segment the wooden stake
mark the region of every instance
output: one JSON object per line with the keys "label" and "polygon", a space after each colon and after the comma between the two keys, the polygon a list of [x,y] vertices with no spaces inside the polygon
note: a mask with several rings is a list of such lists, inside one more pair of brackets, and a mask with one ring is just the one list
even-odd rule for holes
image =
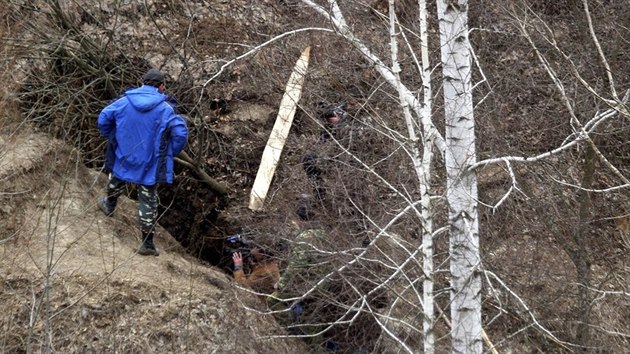
{"label": "wooden stake", "polygon": [[300,98],[303,84],[308,66],[310,51],[310,47],[306,47],[299,58],[287,83],[285,91],[279,107],[279,111],[273,128],[263,153],[260,165],[250,195],[249,209],[257,211],[262,210],[266,197],[278,163],[295,114],[298,102]]}

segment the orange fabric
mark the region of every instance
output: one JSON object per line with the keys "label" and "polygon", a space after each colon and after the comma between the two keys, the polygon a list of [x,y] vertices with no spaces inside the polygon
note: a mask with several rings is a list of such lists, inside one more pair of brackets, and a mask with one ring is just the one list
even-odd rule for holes
{"label": "orange fabric", "polygon": [[274,284],[278,282],[280,275],[278,263],[274,260],[269,262],[257,263],[252,267],[252,270],[248,277],[241,269],[234,271],[234,278],[239,284],[250,288],[258,293],[271,294],[274,290]]}

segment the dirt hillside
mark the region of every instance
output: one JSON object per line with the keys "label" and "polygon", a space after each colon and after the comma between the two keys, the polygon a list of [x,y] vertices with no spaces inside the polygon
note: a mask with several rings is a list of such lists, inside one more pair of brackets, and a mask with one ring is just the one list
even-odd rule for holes
{"label": "dirt hillside", "polygon": [[[295,211],[302,207],[312,212],[312,225],[324,228],[332,242],[322,251],[331,257],[330,284],[321,283],[317,310],[307,324],[336,322],[326,335],[341,346],[343,353],[390,353],[422,347],[425,266],[421,260],[424,227],[430,220],[433,230],[433,294],[438,315],[433,328],[437,354],[450,351],[451,251],[447,178],[444,157],[430,158],[432,218],[419,217],[410,207],[425,198],[411,155],[413,142],[398,91],[358,49],[357,43],[342,38],[326,15],[330,1],[266,0],[14,0],[0,2],[0,80],[0,292],[0,352],[119,353],[302,353],[307,351],[298,339],[271,339],[286,332],[261,311],[259,301],[235,285],[225,267],[224,238],[235,233],[247,234],[280,260],[283,272],[298,230]],[[630,80],[630,51],[623,50],[630,39],[628,6],[619,1],[589,1],[590,13],[581,1],[469,1],[469,34],[474,52],[474,117],[478,160],[496,160],[477,171],[480,263],[473,266],[483,272],[483,329],[499,353],[624,353],[630,346],[630,203],[626,180],[630,174],[627,109],[594,121],[627,92]],[[134,254],[140,240],[135,203],[123,197],[114,218],[105,217],[94,204],[107,183],[101,169],[106,142],[94,123],[101,109],[137,82],[150,66],[167,73],[167,91],[188,123],[190,133],[185,152],[195,164],[177,162],[173,187],[160,189],[160,226],[155,240],[163,255],[147,258]],[[311,47],[309,67],[295,116],[262,213],[248,209],[249,195],[291,71],[301,51]],[[338,1],[351,30],[388,67],[393,59],[388,0]],[[424,81],[418,70],[422,43],[417,1],[395,1],[400,31],[398,60],[402,82],[421,99]],[[445,135],[442,59],[436,1],[429,1],[428,45],[432,68],[432,123]],[[332,107],[345,110],[347,120],[333,140],[322,116]],[[590,132],[600,155],[576,139],[576,118]],[[201,178],[201,170],[229,191],[221,197]],[[324,157],[318,169],[306,168],[312,153]],[[537,160],[564,145],[563,152]],[[553,70],[563,89],[549,77]],[[323,5],[319,12],[307,3]]]}
{"label": "dirt hillside", "polygon": [[140,235],[136,225],[135,202],[123,197],[114,217],[105,217],[96,207],[95,200],[104,187],[106,179],[105,174],[87,169],[76,161],[81,159],[75,150],[60,142],[37,133],[16,133],[0,136],[0,193],[6,201],[0,209],[0,302],[4,305],[0,317],[1,331],[8,334],[0,340],[0,352],[13,353],[45,350],[48,346],[57,353],[84,352],[173,353],[190,352],[237,353],[281,353],[300,352],[301,343],[294,340],[272,340],[264,337],[282,333],[272,318],[245,309],[259,306],[257,300],[236,286],[226,274],[187,255],[169,233],[162,229],[157,230],[156,243],[163,251],[159,257],[143,257],[135,254]]}

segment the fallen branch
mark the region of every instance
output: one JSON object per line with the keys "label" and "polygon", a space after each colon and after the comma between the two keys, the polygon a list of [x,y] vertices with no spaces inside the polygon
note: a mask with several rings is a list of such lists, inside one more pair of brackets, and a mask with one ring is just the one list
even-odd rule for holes
{"label": "fallen branch", "polygon": [[220,195],[224,195],[228,193],[228,188],[208,175],[205,171],[202,170],[186,152],[182,151],[176,158],[175,156],[175,161],[187,167],[195,172],[200,179],[204,182],[216,193]]}

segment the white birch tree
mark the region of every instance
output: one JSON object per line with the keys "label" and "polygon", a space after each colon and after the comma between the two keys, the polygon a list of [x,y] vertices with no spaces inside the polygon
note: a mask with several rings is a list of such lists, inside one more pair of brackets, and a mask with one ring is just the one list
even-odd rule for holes
{"label": "white birch tree", "polygon": [[[398,42],[397,37],[404,32],[399,26],[396,16],[395,0],[389,0],[390,43],[392,58],[392,71],[396,78],[400,104],[402,108],[409,139],[410,158],[417,176],[421,199],[422,241],[423,277],[423,349],[425,354],[435,353],[435,336],[433,330],[435,315],[433,290],[434,290],[433,276],[434,271],[433,256],[433,210],[431,198],[431,169],[433,161],[434,136],[435,132],[428,130],[424,132],[422,155],[418,145],[418,139],[415,129],[419,124],[414,118],[405,99],[400,74],[401,68],[398,62]],[[427,14],[426,1],[418,0],[418,20],[420,31],[420,59],[418,70],[421,76],[423,96],[422,108],[424,117],[430,117],[432,110],[432,87],[430,75],[431,71],[429,55],[427,23]]]}
{"label": "white birch tree", "polygon": [[[458,4],[438,2],[444,79],[445,114],[447,139],[445,144],[431,120],[431,90],[426,29],[426,4],[420,0],[418,4],[422,43],[422,62],[420,71],[423,78],[425,104],[421,105],[402,82],[399,75],[400,69],[397,59],[397,50],[394,1],[389,0],[390,28],[390,46],[392,58],[392,69],[388,68],[376,55],[351,32],[336,1],[330,0],[330,13],[312,1],[303,0],[310,6],[330,19],[336,29],[362,52],[364,56],[398,92],[408,131],[408,137],[411,142],[409,154],[418,177],[423,203],[421,217],[423,230],[424,274],[423,298],[424,324],[424,351],[430,353],[434,351],[433,314],[432,213],[430,203],[430,171],[433,143],[437,143],[446,161],[448,179],[447,184],[447,196],[449,207],[452,296],[451,308],[453,352],[481,352],[481,289],[477,210],[476,206],[477,190],[475,173],[467,169],[476,162],[472,97],[470,48],[467,33],[467,3]],[[414,127],[416,123],[411,119],[410,105],[423,127],[423,158],[417,151]]]}
{"label": "white birch tree", "polygon": [[[423,159],[425,166],[419,186],[421,191],[422,222],[423,267],[424,277],[423,285],[424,315],[423,329],[424,339],[424,352],[428,354],[435,353],[435,334],[433,329],[435,324],[434,291],[433,232],[433,208],[431,200],[431,164],[433,160],[434,132],[428,130],[424,140]],[[421,55],[421,71],[423,90],[423,116],[431,116],[433,108],[432,101],[433,97],[431,79],[431,68],[429,56],[428,25],[428,17],[426,0],[418,0]]]}
{"label": "white birch tree", "polygon": [[451,328],[452,348],[454,353],[482,353],[482,345],[480,253],[479,248],[479,230],[477,210],[477,184],[476,173],[468,168],[476,162],[475,133],[472,93],[472,64],[468,34],[468,0],[453,1],[437,1],[440,32],[441,56],[442,62],[446,140],[445,160],[447,175],[447,186],[446,191],[449,210],[450,243],[451,309]]}

